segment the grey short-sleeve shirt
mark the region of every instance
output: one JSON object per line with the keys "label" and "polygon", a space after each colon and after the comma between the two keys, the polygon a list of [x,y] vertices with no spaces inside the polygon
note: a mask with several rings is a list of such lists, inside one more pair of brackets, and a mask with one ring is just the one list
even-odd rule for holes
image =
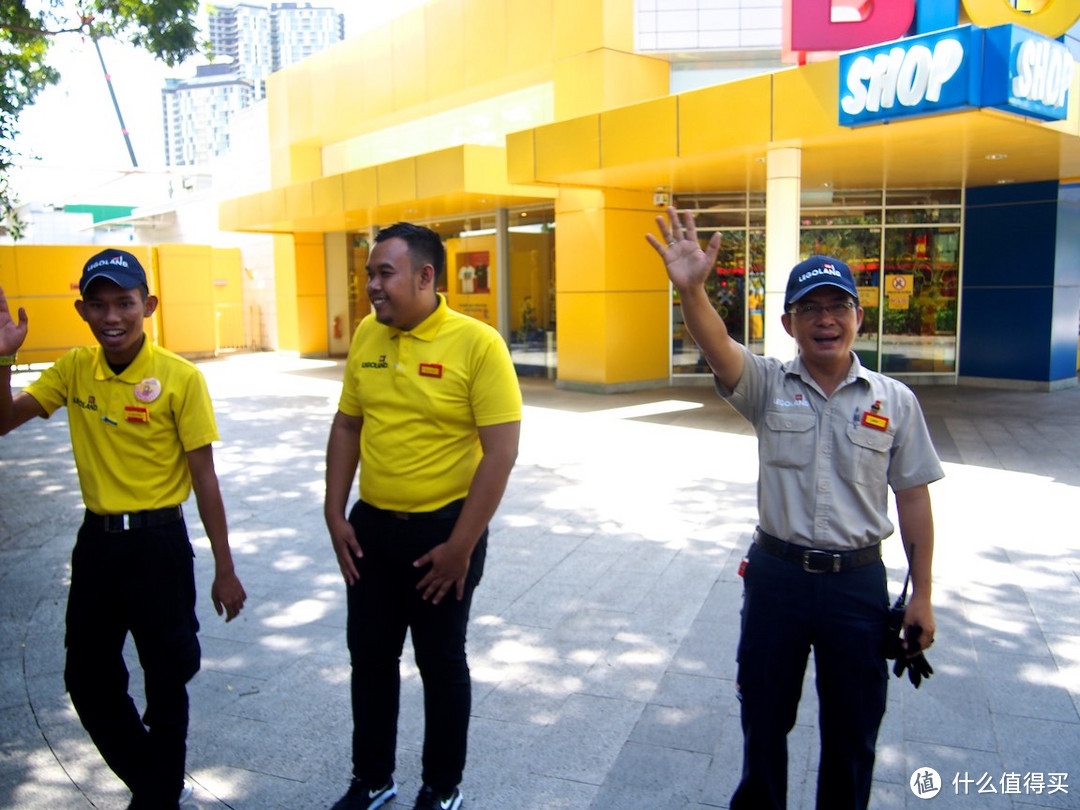
{"label": "grey short-sleeve shirt", "polygon": [[897,491],[929,483],[944,476],[915,394],[904,383],[864,368],[852,352],[852,366],[845,381],[827,399],[797,357],[789,363],[755,355],[744,347],[745,361],[743,375],[732,393],[717,385],[718,392],[754,426],[759,440],[758,506],[760,526],[765,532],[797,544],[827,549],[850,550],[875,544],[895,531],[887,513],[888,488]]}

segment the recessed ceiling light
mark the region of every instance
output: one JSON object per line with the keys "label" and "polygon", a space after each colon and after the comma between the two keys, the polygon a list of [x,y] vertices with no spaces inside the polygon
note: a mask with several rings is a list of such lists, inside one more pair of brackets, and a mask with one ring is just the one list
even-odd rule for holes
{"label": "recessed ceiling light", "polygon": [[1007,159],[1008,155],[1004,153],[991,153],[984,156],[985,159],[991,161],[997,161]]}
{"label": "recessed ceiling light", "polygon": [[1015,181],[1007,178],[997,179],[996,184],[1001,185],[1011,184]]}

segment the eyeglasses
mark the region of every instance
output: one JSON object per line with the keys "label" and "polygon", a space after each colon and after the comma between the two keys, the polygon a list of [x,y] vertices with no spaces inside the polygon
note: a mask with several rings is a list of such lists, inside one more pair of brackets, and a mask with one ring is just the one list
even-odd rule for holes
{"label": "eyeglasses", "polygon": [[840,318],[855,310],[857,306],[854,301],[847,300],[824,305],[810,303],[796,304],[790,308],[789,312],[797,316],[807,318],[816,318],[825,312],[835,318]]}

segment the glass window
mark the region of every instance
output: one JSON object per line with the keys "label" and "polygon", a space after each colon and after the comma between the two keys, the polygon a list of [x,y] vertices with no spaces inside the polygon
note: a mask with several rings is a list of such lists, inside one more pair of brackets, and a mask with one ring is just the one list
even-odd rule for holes
{"label": "glass window", "polygon": [[[765,325],[763,316],[764,286],[765,230],[764,195],[739,193],[709,194],[678,198],[675,202],[677,209],[694,211],[699,240],[703,248],[717,230],[723,234],[715,268],[706,281],[706,292],[733,337],[759,354],[763,351]],[[709,374],[708,366],[699,348],[685,329],[677,292],[672,289],[672,374]]]}
{"label": "glass window", "polygon": [[960,228],[895,228],[885,231],[884,284],[882,322],[882,370],[888,373],[917,373],[954,372],[956,368],[958,270]]}

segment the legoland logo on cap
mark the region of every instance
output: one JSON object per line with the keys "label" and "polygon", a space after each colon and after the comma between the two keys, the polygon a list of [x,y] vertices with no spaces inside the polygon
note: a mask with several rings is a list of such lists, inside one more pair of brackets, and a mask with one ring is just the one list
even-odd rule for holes
{"label": "legoland logo on cap", "polygon": [[91,257],[84,266],[79,286],[80,293],[84,293],[88,284],[98,278],[106,278],[126,290],[148,285],[146,275],[140,261],[131,253],[116,249],[107,249]]}
{"label": "legoland logo on cap", "polygon": [[790,273],[785,296],[784,308],[797,301],[810,291],[826,285],[837,287],[857,299],[858,293],[851,271],[845,263],[827,256],[815,255],[795,266]]}

